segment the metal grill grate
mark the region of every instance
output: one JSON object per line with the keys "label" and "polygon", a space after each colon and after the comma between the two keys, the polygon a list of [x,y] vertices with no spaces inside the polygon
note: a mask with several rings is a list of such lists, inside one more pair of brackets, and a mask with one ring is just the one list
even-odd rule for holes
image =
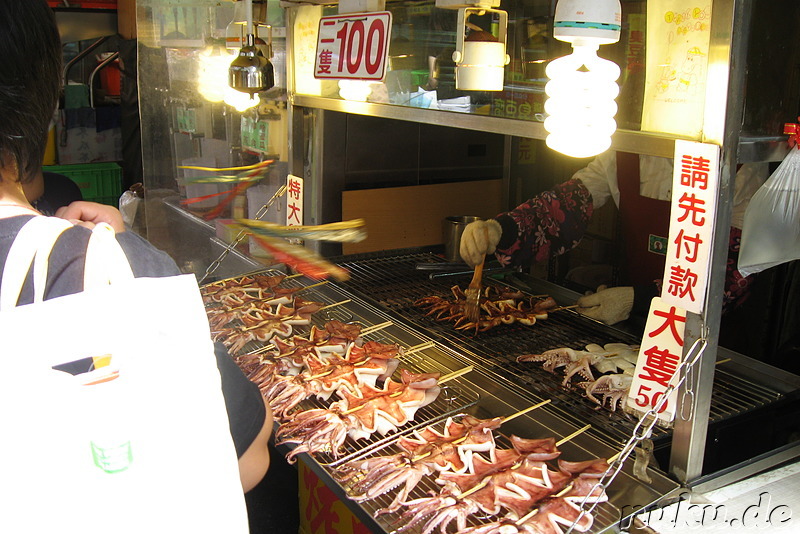
{"label": "metal grill grate", "polygon": [[[390,505],[399,489],[395,488],[377,497],[360,503],[378,522],[388,532],[392,532],[409,522],[411,518],[403,515],[406,509],[402,507],[394,512],[380,512]],[[594,519],[592,532],[601,532],[614,525],[619,523],[621,516],[619,509],[611,503],[607,502],[598,505],[592,515]],[[423,477],[410,494],[408,500],[424,498],[441,492],[442,486],[436,482],[436,472]],[[399,454],[405,452],[395,443],[391,443],[385,446],[354,458],[359,460]],[[482,512],[468,517],[467,526],[476,526],[485,525],[499,519],[504,514],[494,515],[486,515]],[[358,493],[355,489],[360,481],[364,479],[362,474],[340,484],[348,495],[352,496]],[[494,431],[496,447],[500,449],[512,449],[511,442],[505,435],[498,431]],[[405,527],[403,531],[411,534],[424,531],[425,520],[409,528]],[[432,427],[441,432],[444,427],[444,423],[437,423]],[[548,463],[550,469],[557,470],[556,463],[553,461]],[[485,458],[489,458],[485,454],[481,453]],[[565,461],[572,459],[564,457]],[[532,509],[537,506],[533,504]]]}
{"label": "metal grill grate", "polygon": [[[362,329],[382,324],[387,326],[362,335],[363,341],[375,341],[387,344],[396,344],[406,349],[428,347],[401,357],[399,367],[392,379],[397,380],[400,369],[405,369],[414,373],[439,373],[444,376],[463,369],[465,364],[455,362],[439,347],[428,340],[384,321],[389,317],[374,314],[364,307],[350,301],[349,297],[325,283],[308,285],[304,279],[295,278],[283,280],[282,286],[299,289],[293,294],[306,300],[323,303],[326,308],[314,314],[309,325],[293,326],[292,335],[308,337],[312,324],[320,328],[332,320],[362,325]],[[376,432],[367,437],[356,440],[348,436],[340,450],[335,455],[330,449],[311,454],[319,464],[332,467],[395,439],[399,436],[465,410],[478,402],[481,394],[470,383],[469,374],[454,378],[441,386],[441,391],[434,401],[416,411],[412,420],[384,436]],[[301,402],[296,410],[326,409],[339,398],[335,396],[327,400],[322,400],[312,397]],[[252,340],[242,348],[241,354],[260,350],[266,343]],[[267,270],[264,274],[278,275],[283,273]]]}
{"label": "metal grill grate", "polygon": [[[552,400],[552,406],[569,419],[579,423],[588,422],[604,430],[613,439],[623,443],[631,434],[636,421],[621,411],[613,412],[603,409],[584,397],[578,389],[561,387],[561,377],[544,371],[538,363],[517,363],[516,356],[566,346],[580,350],[590,343],[604,344],[612,342],[638,344],[639,340],[580,315],[572,310],[563,310],[550,314],[549,318],[530,326],[516,324],[502,325],[480,334],[456,330],[450,322],[438,322],[424,315],[425,311],[413,303],[420,298],[434,295],[450,297],[450,287],[457,284],[465,289],[471,274],[429,277],[430,272],[416,269],[416,264],[441,262],[440,257],[427,253],[410,253],[398,255],[345,257],[336,262],[350,271],[352,280],[342,285],[349,291],[383,308],[420,328],[430,337],[462,353],[525,389]],[[774,402],[781,397],[779,393],[726,372],[720,367],[716,373],[710,413],[712,423]],[[656,441],[666,438],[672,432],[656,427],[652,437]],[[484,283],[498,283],[485,276]]]}

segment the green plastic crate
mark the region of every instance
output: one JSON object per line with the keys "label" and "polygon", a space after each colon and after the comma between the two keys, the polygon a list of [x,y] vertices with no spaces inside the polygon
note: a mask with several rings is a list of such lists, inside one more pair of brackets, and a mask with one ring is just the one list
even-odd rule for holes
{"label": "green plastic crate", "polygon": [[122,193],[122,169],[118,164],[111,162],[47,166],[42,167],[44,171],[62,174],[66,176],[76,183],[80,189],[84,200],[105,204],[117,207]]}

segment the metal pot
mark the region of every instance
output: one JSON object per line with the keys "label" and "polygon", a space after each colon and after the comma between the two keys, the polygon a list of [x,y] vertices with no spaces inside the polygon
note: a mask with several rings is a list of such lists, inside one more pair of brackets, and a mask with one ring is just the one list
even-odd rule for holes
{"label": "metal pot", "polygon": [[459,252],[461,237],[465,227],[470,223],[481,219],[476,216],[448,216],[443,221],[443,237],[445,260],[452,262],[462,262]]}

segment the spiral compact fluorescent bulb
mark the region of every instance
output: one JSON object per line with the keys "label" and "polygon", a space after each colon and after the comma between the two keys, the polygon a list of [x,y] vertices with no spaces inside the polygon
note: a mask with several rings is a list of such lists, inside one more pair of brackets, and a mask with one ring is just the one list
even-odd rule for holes
{"label": "spiral compact fluorescent bulb", "polygon": [[545,104],[546,119],[543,126],[549,134],[546,140],[548,147],[573,157],[591,157],[607,150],[611,145],[611,136],[616,130],[615,115],[618,109],[615,100],[619,93],[619,88],[616,82],[620,75],[620,68],[615,63],[598,57],[597,52],[600,45],[618,41],[621,25],[621,10],[619,0],[559,0],[555,13],[554,28],[554,37],[572,44],[572,54],[554,60],[547,65],[546,73],[550,80],[544,88],[548,98]]}
{"label": "spiral compact fluorescent bulb", "polygon": [[545,103],[545,111],[548,115],[543,127],[549,132],[546,142],[549,147],[569,156],[583,158],[596,155],[608,149],[611,144],[611,136],[616,129],[615,115],[618,109],[615,100],[620,91],[616,81],[620,75],[620,69],[616,63],[597,57],[598,44],[583,44],[576,41],[573,45],[573,53],[550,62],[546,69],[546,74],[550,79],[545,88],[548,99]]}

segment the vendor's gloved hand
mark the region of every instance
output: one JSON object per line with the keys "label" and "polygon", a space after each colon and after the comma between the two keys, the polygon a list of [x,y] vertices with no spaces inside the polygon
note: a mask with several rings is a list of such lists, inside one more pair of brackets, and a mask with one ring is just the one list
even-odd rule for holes
{"label": "vendor's gloved hand", "polygon": [[628,319],[633,306],[634,296],[634,290],[631,286],[608,288],[603,285],[598,287],[597,292],[581,297],[577,300],[577,311],[582,314],[600,321],[608,325],[612,325],[621,321]]}
{"label": "vendor's gloved hand", "polygon": [[475,221],[467,225],[462,234],[460,242],[460,255],[464,262],[471,267],[476,266],[482,262],[487,254],[491,254],[495,252],[496,247],[500,240],[502,235],[502,227],[495,219],[481,221]]}

